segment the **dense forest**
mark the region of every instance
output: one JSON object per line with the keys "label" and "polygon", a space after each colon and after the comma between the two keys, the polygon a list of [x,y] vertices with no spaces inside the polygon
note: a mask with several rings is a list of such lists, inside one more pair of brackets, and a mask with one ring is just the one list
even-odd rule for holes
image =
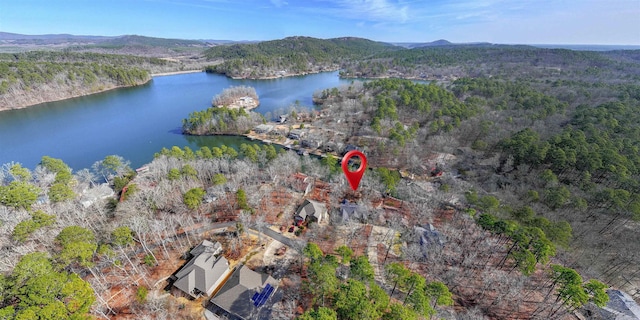
{"label": "dense forest", "polygon": [[192,112],[187,119],[183,119],[182,128],[183,132],[187,134],[200,135],[225,134],[242,134],[247,132],[264,121],[263,115],[253,112],[248,112],[243,109],[234,109],[223,107],[212,106],[205,110]]}
{"label": "dense forest", "polygon": [[[359,85],[355,84],[341,89],[318,92],[317,96],[331,112],[340,112],[339,118],[354,117],[350,125],[350,142],[362,146],[371,156],[373,165],[394,167],[416,173],[424,172],[422,161],[430,151],[422,151],[421,146],[457,154],[457,159],[445,165],[470,185],[462,189],[453,180],[443,181],[449,193],[456,189],[463,198],[466,206],[482,213],[477,217],[480,226],[495,233],[508,236],[514,241],[509,253],[524,274],[534,272],[536,265],[545,264],[558,253],[556,258],[588,275],[599,278],[610,285],[626,288],[634,293],[638,286],[639,261],[630,246],[640,240],[635,229],[640,218],[638,184],[638,108],[640,104],[640,86],[631,81],[638,76],[632,74],[617,78],[604,77],[601,82],[591,78],[586,81],[543,81],[522,76],[514,80],[502,78],[461,78],[444,87],[433,84],[417,84],[404,80],[378,80]],[[613,76],[620,72],[614,64],[599,74]],[[395,192],[399,198],[411,201],[410,195]],[[366,138],[377,134],[381,135],[384,140]],[[396,156],[390,159],[383,156],[390,151]],[[547,244],[534,244],[534,238]],[[621,244],[620,237],[628,240]],[[524,239],[526,245],[517,244]]]}
{"label": "dense forest", "polygon": [[231,77],[248,78],[264,78],[293,75],[335,70],[339,69],[345,60],[354,59],[363,59],[379,52],[400,50],[401,48],[384,43],[357,38],[338,38],[325,40],[307,37],[291,37],[280,40],[266,41],[253,44],[236,44],[225,46],[216,46],[205,51],[205,55],[209,60],[223,59],[224,63],[206,68],[208,72],[221,73]]}
{"label": "dense forest", "polygon": [[[224,244],[226,257],[250,260],[263,242],[262,230],[290,225],[296,204],[310,195],[327,204],[330,222],[308,224],[292,233],[294,258],[257,267],[280,278],[282,298],[273,304],[273,318],[330,319],[406,319],[439,318],[474,319],[495,318],[562,319],[578,314],[597,317],[597,308],[607,304],[606,288],[620,288],[637,298],[640,288],[639,222],[640,218],[640,84],[640,51],[587,52],[494,45],[429,47],[406,49],[354,38],[322,40],[298,37],[275,41],[210,48],[207,57],[225,61],[209,70],[233,76],[260,77],[341,69],[342,77],[398,77],[439,80],[431,82],[391,79],[356,81],[339,88],[325,88],[314,94],[320,117],[290,117],[294,125],[317,129],[309,134],[324,145],[338,142],[357,146],[367,155],[370,166],[357,193],[346,187],[336,157],[302,157],[269,145],[243,144],[239,147],[163,148],[140,174],[122,158],[111,154],[89,168],[73,172],[62,160],[45,156],[33,171],[14,162],[0,166],[0,319],[50,319],[124,316],[137,317],[193,317],[189,310],[199,308],[165,293],[163,280],[185,262],[179,259],[202,240],[214,237]],[[113,86],[134,85],[149,80],[149,68],[164,68],[166,60],[90,53],[34,52],[0,55],[0,99],[67,86],[94,89],[106,82]],[[242,109],[213,108],[192,113],[182,123],[185,134],[243,133],[266,120],[260,115]],[[356,203],[361,213],[346,220],[339,206],[347,200]],[[231,223],[225,234],[213,236],[210,229],[221,223]],[[445,174],[433,176],[435,167]]]}
{"label": "dense forest", "polygon": [[149,67],[155,65],[161,66],[167,63],[161,60],[129,56],[109,55],[89,53],[82,54],[69,52],[59,53],[47,51],[11,54],[0,54],[0,103],[3,109],[17,108],[44,102],[97,92],[117,87],[143,84],[150,80]]}
{"label": "dense forest", "polygon": [[41,103],[94,93],[119,87],[139,85],[148,82],[152,73],[157,73],[182,70],[184,64],[159,58],[86,52],[82,53],[70,51],[30,51],[19,53],[0,53],[0,110],[19,108]]}
{"label": "dense forest", "polygon": [[624,81],[638,80],[640,50],[633,50],[602,52],[578,51],[563,49],[548,49],[522,45],[496,45],[490,44],[425,46],[410,49],[358,38],[319,39],[307,37],[290,37],[279,40],[218,46],[207,49],[203,54],[210,60],[223,63],[207,67],[206,71],[224,74],[236,78],[269,78],[340,69],[342,77],[359,78],[391,77],[436,80],[453,80],[460,77],[477,77],[500,76],[511,78],[517,75],[541,80],[552,79],[577,79],[600,82],[619,78]]}

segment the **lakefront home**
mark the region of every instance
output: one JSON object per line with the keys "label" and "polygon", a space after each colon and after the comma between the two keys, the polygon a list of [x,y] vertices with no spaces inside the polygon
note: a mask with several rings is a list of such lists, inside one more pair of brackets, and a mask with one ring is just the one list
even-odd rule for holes
{"label": "lakefront home", "polygon": [[239,265],[222,287],[210,301],[212,303],[206,308],[214,314],[223,315],[228,319],[269,319],[270,306],[273,304],[272,298],[278,287],[279,281],[266,274],[257,272],[250,269],[244,265]]}
{"label": "lakefront home", "polygon": [[323,203],[312,200],[307,199],[297,210],[294,216],[295,221],[297,225],[301,225],[305,222],[311,221],[315,222],[320,223],[327,218],[327,208]]}
{"label": "lakefront home", "polygon": [[213,243],[204,239],[203,242],[190,251],[191,259],[175,274],[171,278],[173,281],[173,287],[192,298],[196,299],[203,295],[211,295],[216,288],[221,284],[230,272],[229,263],[227,259],[221,255],[222,247],[219,242]]}

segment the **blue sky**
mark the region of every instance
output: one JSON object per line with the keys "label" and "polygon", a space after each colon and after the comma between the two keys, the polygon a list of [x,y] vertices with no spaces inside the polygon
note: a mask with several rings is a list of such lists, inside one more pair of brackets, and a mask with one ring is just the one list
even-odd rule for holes
{"label": "blue sky", "polygon": [[0,31],[27,34],[46,34],[67,33],[79,35],[115,35],[134,34],[157,37],[190,39],[263,40],[277,39],[297,35],[325,38],[353,36],[388,42],[423,42],[445,39],[454,42],[479,42],[537,44],[617,44],[640,45],[640,0],[383,0],[98,0],[0,0]]}

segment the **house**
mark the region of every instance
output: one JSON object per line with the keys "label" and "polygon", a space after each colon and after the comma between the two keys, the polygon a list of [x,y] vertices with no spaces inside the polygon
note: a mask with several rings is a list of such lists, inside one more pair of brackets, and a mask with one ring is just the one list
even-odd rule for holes
{"label": "house", "polygon": [[243,265],[239,265],[222,287],[210,301],[211,305],[207,307],[215,314],[224,314],[230,319],[269,319],[268,314],[264,315],[265,308],[260,308],[266,305],[273,296],[277,289],[279,282],[272,277],[265,274],[256,272]]}
{"label": "house", "polygon": [[606,290],[609,297],[607,305],[599,310],[602,317],[602,319],[623,320],[640,319],[640,307],[631,296],[624,292],[619,290]]}
{"label": "house", "polygon": [[254,128],[254,131],[259,134],[265,134],[271,132],[274,128],[274,126],[273,125],[261,124]]}
{"label": "house", "polygon": [[313,139],[305,139],[301,141],[301,146],[305,148],[315,149],[319,148],[322,144],[323,143],[319,140]]}
{"label": "house", "polygon": [[327,209],[325,204],[315,201],[307,199],[297,210],[294,218],[297,225],[301,225],[304,221],[313,221],[319,223],[326,218],[327,214]]}
{"label": "house", "polygon": [[435,244],[440,246],[444,246],[445,242],[440,232],[436,230],[432,224],[428,223],[425,227],[416,226],[414,230],[419,238],[420,245],[425,247],[430,246]]}
{"label": "house", "polygon": [[294,129],[290,131],[287,137],[290,139],[299,140],[305,135],[305,131],[300,129]]}
{"label": "house", "polygon": [[360,218],[361,215],[359,214],[360,208],[357,204],[349,202],[346,198],[340,204],[340,211],[342,219],[342,222],[345,222],[351,219],[356,219]]}
{"label": "house", "polygon": [[193,298],[197,298],[203,295],[210,295],[224,280],[230,272],[229,263],[227,259],[220,255],[222,251],[222,245],[218,242],[215,243],[205,240],[189,252],[192,257],[172,278],[173,282],[173,287]]}
{"label": "house", "polygon": [[362,151],[356,146],[351,144],[347,144],[344,148],[342,154],[343,156],[347,153],[351,151]]}
{"label": "house", "polygon": [[282,124],[286,122],[288,117],[287,115],[281,115],[279,116],[279,120],[278,122]]}
{"label": "house", "polygon": [[213,186],[206,189],[206,193],[203,199],[204,204],[205,203],[210,203],[215,201],[223,195],[223,191],[219,187]]}
{"label": "house", "polygon": [[[87,189],[83,191],[80,200],[81,204],[86,208],[87,208],[101,199],[105,199],[111,197],[115,194],[112,188],[108,184],[104,183],[105,184],[100,184],[92,188]],[[48,203],[49,199],[48,196],[45,195],[38,197],[37,203],[40,204]]]}

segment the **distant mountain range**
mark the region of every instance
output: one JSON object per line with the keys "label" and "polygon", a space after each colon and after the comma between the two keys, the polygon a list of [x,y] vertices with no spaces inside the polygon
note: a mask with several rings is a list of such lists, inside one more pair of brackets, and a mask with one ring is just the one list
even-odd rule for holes
{"label": "distant mountain range", "polygon": [[[265,41],[233,40],[222,40],[206,39],[196,40],[174,39],[160,38],[135,35],[107,36],[78,35],[66,34],[56,34],[28,35],[4,32],[0,32],[0,44],[33,45],[57,45],[73,43],[81,45],[100,45],[121,46],[142,45],[167,47],[176,46],[204,46],[221,45],[243,43],[258,43]],[[417,42],[388,43],[393,45],[411,49],[420,47],[455,46],[489,46],[494,45],[486,42],[470,43],[453,43],[443,39],[423,43]],[[351,37],[346,37],[343,39],[351,39]]]}
{"label": "distant mountain range", "polygon": [[[172,48],[181,47],[210,47],[218,45],[225,45],[245,43],[257,43],[265,41],[203,39],[199,40],[173,39],[151,37],[136,35],[105,36],[58,34],[28,35],[4,32],[0,32],[0,46],[5,45],[27,46],[66,45],[94,46],[105,47],[140,46]],[[394,42],[389,44],[409,49],[431,47],[484,47],[507,46],[503,44],[496,44],[487,42],[453,43],[444,39],[430,42]],[[640,50],[640,45],[573,45],[551,44],[533,44],[528,46],[553,49],[568,49],[581,51]]]}
{"label": "distant mountain range", "polygon": [[[168,48],[173,47],[209,47],[219,45],[227,45],[243,43],[258,43],[267,41],[229,40],[203,39],[199,40],[171,39],[151,37],[136,35],[108,36],[75,35],[67,34],[58,34],[28,35],[4,32],[0,32],[0,45],[82,45],[80,46],[89,45],[110,47],[117,46],[143,46],[164,47]],[[492,46],[493,44],[485,42],[473,43],[453,43],[446,40],[443,39],[435,41],[422,43],[416,42],[388,43],[388,44],[410,49],[425,47],[471,46]],[[342,39],[357,39],[352,37],[339,38]]]}
{"label": "distant mountain range", "polygon": [[192,40],[149,37],[137,35],[107,36],[78,35],[62,34],[28,35],[4,32],[0,32],[0,45],[63,45],[67,44],[80,45],[119,46],[148,46],[171,47],[206,47],[215,45],[241,43],[248,43],[256,41],[212,40]]}

